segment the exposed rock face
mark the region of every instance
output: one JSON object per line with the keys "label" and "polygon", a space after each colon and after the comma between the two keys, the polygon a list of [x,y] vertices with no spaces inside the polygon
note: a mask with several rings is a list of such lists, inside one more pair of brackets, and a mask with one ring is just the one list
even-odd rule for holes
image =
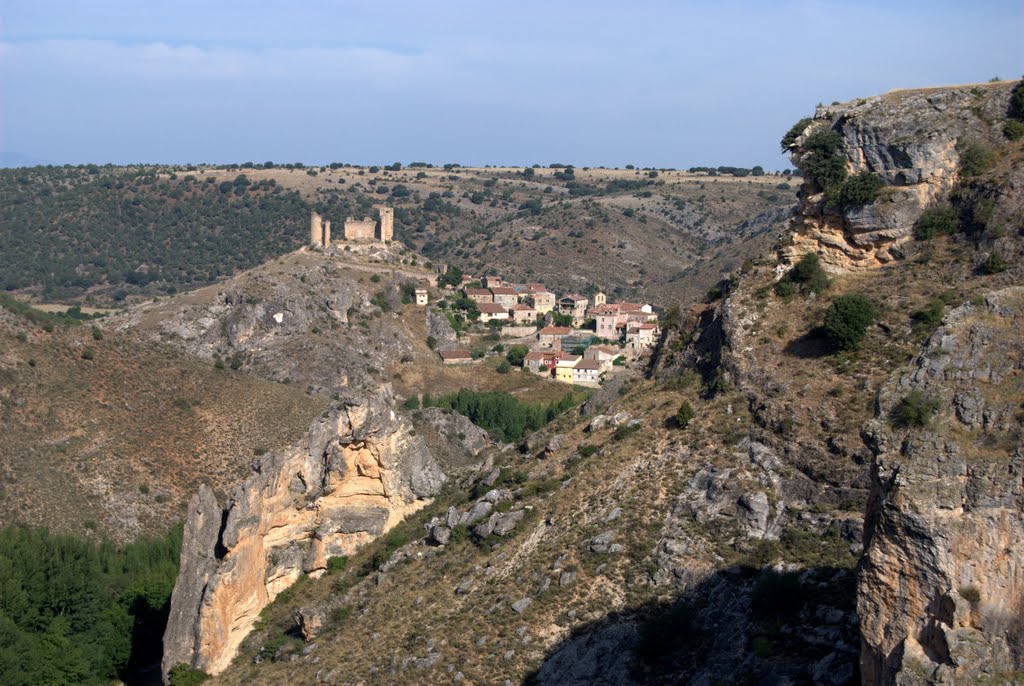
{"label": "exposed rock face", "polygon": [[411,427],[394,413],[389,392],[385,390],[364,399],[349,393],[338,407],[313,425],[302,443],[290,450],[264,458],[255,468],[256,473],[233,492],[224,511],[217,507],[211,491],[205,488],[192,499],[181,556],[181,571],[172,597],[170,618],[164,641],[163,672],[182,662],[214,674],[223,671],[264,607],[304,573],[316,576],[325,572],[328,557],[351,554],[358,546],[382,534],[409,513],[425,505],[439,491],[445,477],[421,439],[410,434]]}
{"label": "exposed rock face", "polygon": [[1007,112],[1012,83],[1004,82],[971,86],[895,91],[884,95],[828,106],[819,106],[811,124],[798,141],[792,159],[799,168],[807,152],[800,146],[812,132],[830,129],[841,135],[849,175],[867,172],[880,176],[887,185],[877,202],[840,209],[826,207],[824,193],[816,192],[811,183],[805,183],[801,205],[794,221],[792,243],[781,251],[783,259],[792,263],[807,253],[818,253],[827,269],[835,271],[877,268],[902,256],[901,246],[911,239],[913,225],[925,207],[946,196],[958,179],[959,156],[958,142],[998,143],[1003,140],[1001,128]]}
{"label": "exposed rock face", "polygon": [[[866,431],[874,453],[873,486],[866,529],[866,554],[861,564],[858,597],[862,636],[862,674],[866,685],[1019,683],[1024,643],[1024,449],[1022,445],[1024,375],[1024,287],[1012,287],[988,295],[983,305],[966,305],[950,313],[916,362],[916,367],[880,394],[880,417]],[[894,429],[886,415],[911,391],[919,391],[939,408],[926,429]]]}

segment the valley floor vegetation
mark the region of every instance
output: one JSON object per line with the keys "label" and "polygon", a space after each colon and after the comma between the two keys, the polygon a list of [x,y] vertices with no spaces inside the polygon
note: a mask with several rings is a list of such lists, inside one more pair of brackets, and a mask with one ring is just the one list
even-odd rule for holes
{"label": "valley floor vegetation", "polygon": [[144,538],[120,548],[107,541],[93,542],[67,535],[51,534],[48,530],[11,527],[0,530],[0,681],[9,686],[31,686],[57,684],[108,684],[159,660],[171,596],[178,569],[182,530],[179,525],[162,538]]}

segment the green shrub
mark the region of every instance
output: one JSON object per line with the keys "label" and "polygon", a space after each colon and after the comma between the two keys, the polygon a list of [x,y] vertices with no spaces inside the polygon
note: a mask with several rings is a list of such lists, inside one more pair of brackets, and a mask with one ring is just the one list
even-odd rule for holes
{"label": "green shrub", "polygon": [[330,616],[333,622],[337,624],[341,624],[351,617],[353,610],[351,606],[347,605],[342,605],[337,607],[336,607],[331,611]]}
{"label": "green shrub", "polygon": [[928,425],[932,417],[939,408],[939,402],[928,397],[922,391],[915,389],[901,399],[893,409],[891,415],[891,419],[895,425],[903,427],[922,428]]}
{"label": "green shrub", "polygon": [[523,366],[525,357],[529,352],[529,348],[524,345],[519,344],[510,346],[506,354],[506,358],[511,365],[519,367]]}
{"label": "green shrub", "polygon": [[378,274],[373,274],[370,278],[371,282],[375,283],[379,283],[381,280],[381,276]]}
{"label": "green shrub", "polygon": [[914,312],[910,315],[915,325],[927,330],[933,329],[941,322],[945,308],[945,303],[941,300],[932,300],[923,308]]}
{"label": "green shrub", "polygon": [[612,434],[611,439],[615,441],[620,441],[633,434],[638,432],[640,430],[641,426],[639,422],[635,423],[630,423],[619,426]]}
{"label": "green shrub", "polygon": [[826,313],[824,320],[824,332],[830,344],[834,350],[852,350],[857,348],[864,337],[875,316],[875,308],[872,302],[862,295],[858,294],[848,294],[839,297],[834,300]]}
{"label": "green shrub", "polygon": [[180,663],[170,670],[168,676],[170,686],[197,686],[206,681],[209,677],[204,671],[190,667],[184,663]]}
{"label": "green shrub", "polygon": [[503,359],[496,368],[496,371],[501,374],[506,374],[512,370],[512,366],[507,359]]}
{"label": "green shrub", "polygon": [[580,455],[585,458],[591,457],[595,454],[600,450],[600,446],[589,444],[580,444],[577,450]]}
{"label": "green shrub", "polygon": [[103,340],[103,333],[101,329],[94,325],[91,328],[91,333],[93,340]]}
{"label": "green shrub", "polygon": [[406,410],[415,410],[420,409],[420,399],[418,395],[414,394],[407,399],[402,405],[402,408]]}
{"label": "green shrub", "polygon": [[783,298],[788,298],[795,294],[797,290],[796,285],[791,281],[787,279],[782,279],[774,285],[774,290],[777,295]]}
{"label": "green shrub", "polygon": [[1004,271],[1008,268],[1008,264],[1004,257],[997,251],[992,251],[980,267],[981,273],[988,275],[996,274]]}
{"label": "green shrub", "polygon": [[85,360],[90,360],[94,359],[94,350],[90,347],[85,347],[81,353],[81,358]]}
{"label": "green shrub", "polygon": [[682,429],[686,429],[690,421],[695,417],[695,413],[692,407],[688,401],[683,400],[675,416],[675,420],[678,427]]}
{"label": "green shrub", "polygon": [[919,240],[927,240],[939,235],[950,235],[956,232],[958,225],[958,214],[954,208],[945,205],[925,209],[914,225],[914,237]]}
{"label": "green shrub", "polygon": [[1009,107],[1009,116],[1015,120],[1024,121],[1024,79],[1016,85],[1012,91]]}
{"label": "green shrub", "polygon": [[879,197],[881,190],[885,185],[884,181],[876,174],[864,171],[844,181],[834,194],[837,204],[842,208],[864,205],[874,202]]}
{"label": "green shrub", "polygon": [[822,130],[809,135],[803,145],[804,154],[801,164],[804,174],[820,189],[824,191],[837,186],[845,180],[847,172],[846,161],[840,151],[843,144],[843,138],[833,130]]}
{"label": "green shrub", "polygon": [[1010,140],[1013,141],[1019,140],[1024,137],[1024,122],[1013,120],[1008,120],[1004,125],[1003,132],[1005,137]]}
{"label": "green shrub", "polygon": [[435,350],[437,343],[437,339],[431,335],[426,338],[426,344],[430,350]]}
{"label": "green shrub", "polygon": [[327,572],[330,574],[341,572],[346,569],[348,562],[348,558],[345,556],[330,556],[327,561]]}
{"label": "green shrub", "polygon": [[782,153],[786,153],[794,149],[797,140],[812,122],[812,118],[802,118],[791,127],[781,140],[780,144]]}
{"label": "green shrub", "polygon": [[791,268],[775,286],[775,291],[780,297],[787,298],[794,294],[798,288],[805,293],[815,292],[819,293],[825,290],[829,284],[828,276],[821,267],[818,255],[812,253],[803,256],[798,263]]}
{"label": "green shrub", "polygon": [[959,146],[960,164],[960,174],[966,176],[976,176],[982,174],[990,168],[995,160],[994,152],[986,145],[977,141],[970,141]]}

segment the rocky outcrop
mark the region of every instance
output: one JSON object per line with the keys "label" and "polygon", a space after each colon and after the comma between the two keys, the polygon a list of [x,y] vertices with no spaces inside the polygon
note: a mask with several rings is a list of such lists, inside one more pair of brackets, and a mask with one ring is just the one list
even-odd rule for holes
{"label": "rocky outcrop", "polygon": [[781,250],[784,261],[793,262],[808,253],[818,253],[827,270],[838,271],[876,268],[903,256],[902,247],[911,239],[913,225],[925,207],[946,196],[957,182],[961,145],[972,141],[991,145],[1003,140],[1002,128],[1014,82],[1002,82],[967,86],[896,91],[879,96],[817,108],[814,118],[797,141],[791,157],[795,165],[804,168],[808,151],[802,145],[813,132],[831,129],[841,137],[848,175],[869,172],[877,175],[887,184],[876,202],[840,208],[830,206],[812,182],[804,183],[800,207],[793,224],[792,242]]}
{"label": "rocky outcrop", "polygon": [[224,670],[265,606],[303,574],[318,576],[325,571],[329,557],[351,554],[361,545],[377,537],[434,497],[446,479],[426,446],[394,412],[389,390],[367,397],[348,395],[310,428],[303,442],[292,449],[264,458],[255,467],[255,473],[232,493],[224,510],[218,507],[210,489],[202,488],[190,505],[181,557],[181,571],[171,600],[171,613],[164,641],[163,673],[181,662],[214,674]]}
{"label": "rocky outcrop", "polygon": [[[950,313],[912,369],[880,394],[879,417],[865,432],[874,451],[873,486],[866,528],[866,553],[860,568],[858,603],[862,636],[862,672],[865,685],[1020,683],[1024,642],[1024,426],[1024,287],[1012,287],[988,295],[981,305],[966,305]],[[906,398],[915,399],[937,413],[926,427],[900,427],[893,408],[907,408]]]}

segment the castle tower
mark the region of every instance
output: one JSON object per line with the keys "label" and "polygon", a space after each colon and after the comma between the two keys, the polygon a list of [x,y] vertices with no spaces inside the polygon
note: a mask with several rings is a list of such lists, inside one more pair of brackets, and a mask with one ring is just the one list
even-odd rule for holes
{"label": "castle tower", "polygon": [[328,220],[323,223],[323,244],[325,248],[330,247],[331,243],[331,222]]}
{"label": "castle tower", "polygon": [[379,212],[380,214],[380,230],[379,237],[382,243],[387,243],[391,241],[393,236],[394,212],[393,208],[387,207],[382,207]]}
{"label": "castle tower", "polygon": [[316,211],[311,211],[310,224],[310,247],[318,247],[322,245],[323,229],[321,216]]}
{"label": "castle tower", "polygon": [[594,297],[594,306],[602,306],[606,304],[607,300],[606,295],[602,292],[597,292]]}

